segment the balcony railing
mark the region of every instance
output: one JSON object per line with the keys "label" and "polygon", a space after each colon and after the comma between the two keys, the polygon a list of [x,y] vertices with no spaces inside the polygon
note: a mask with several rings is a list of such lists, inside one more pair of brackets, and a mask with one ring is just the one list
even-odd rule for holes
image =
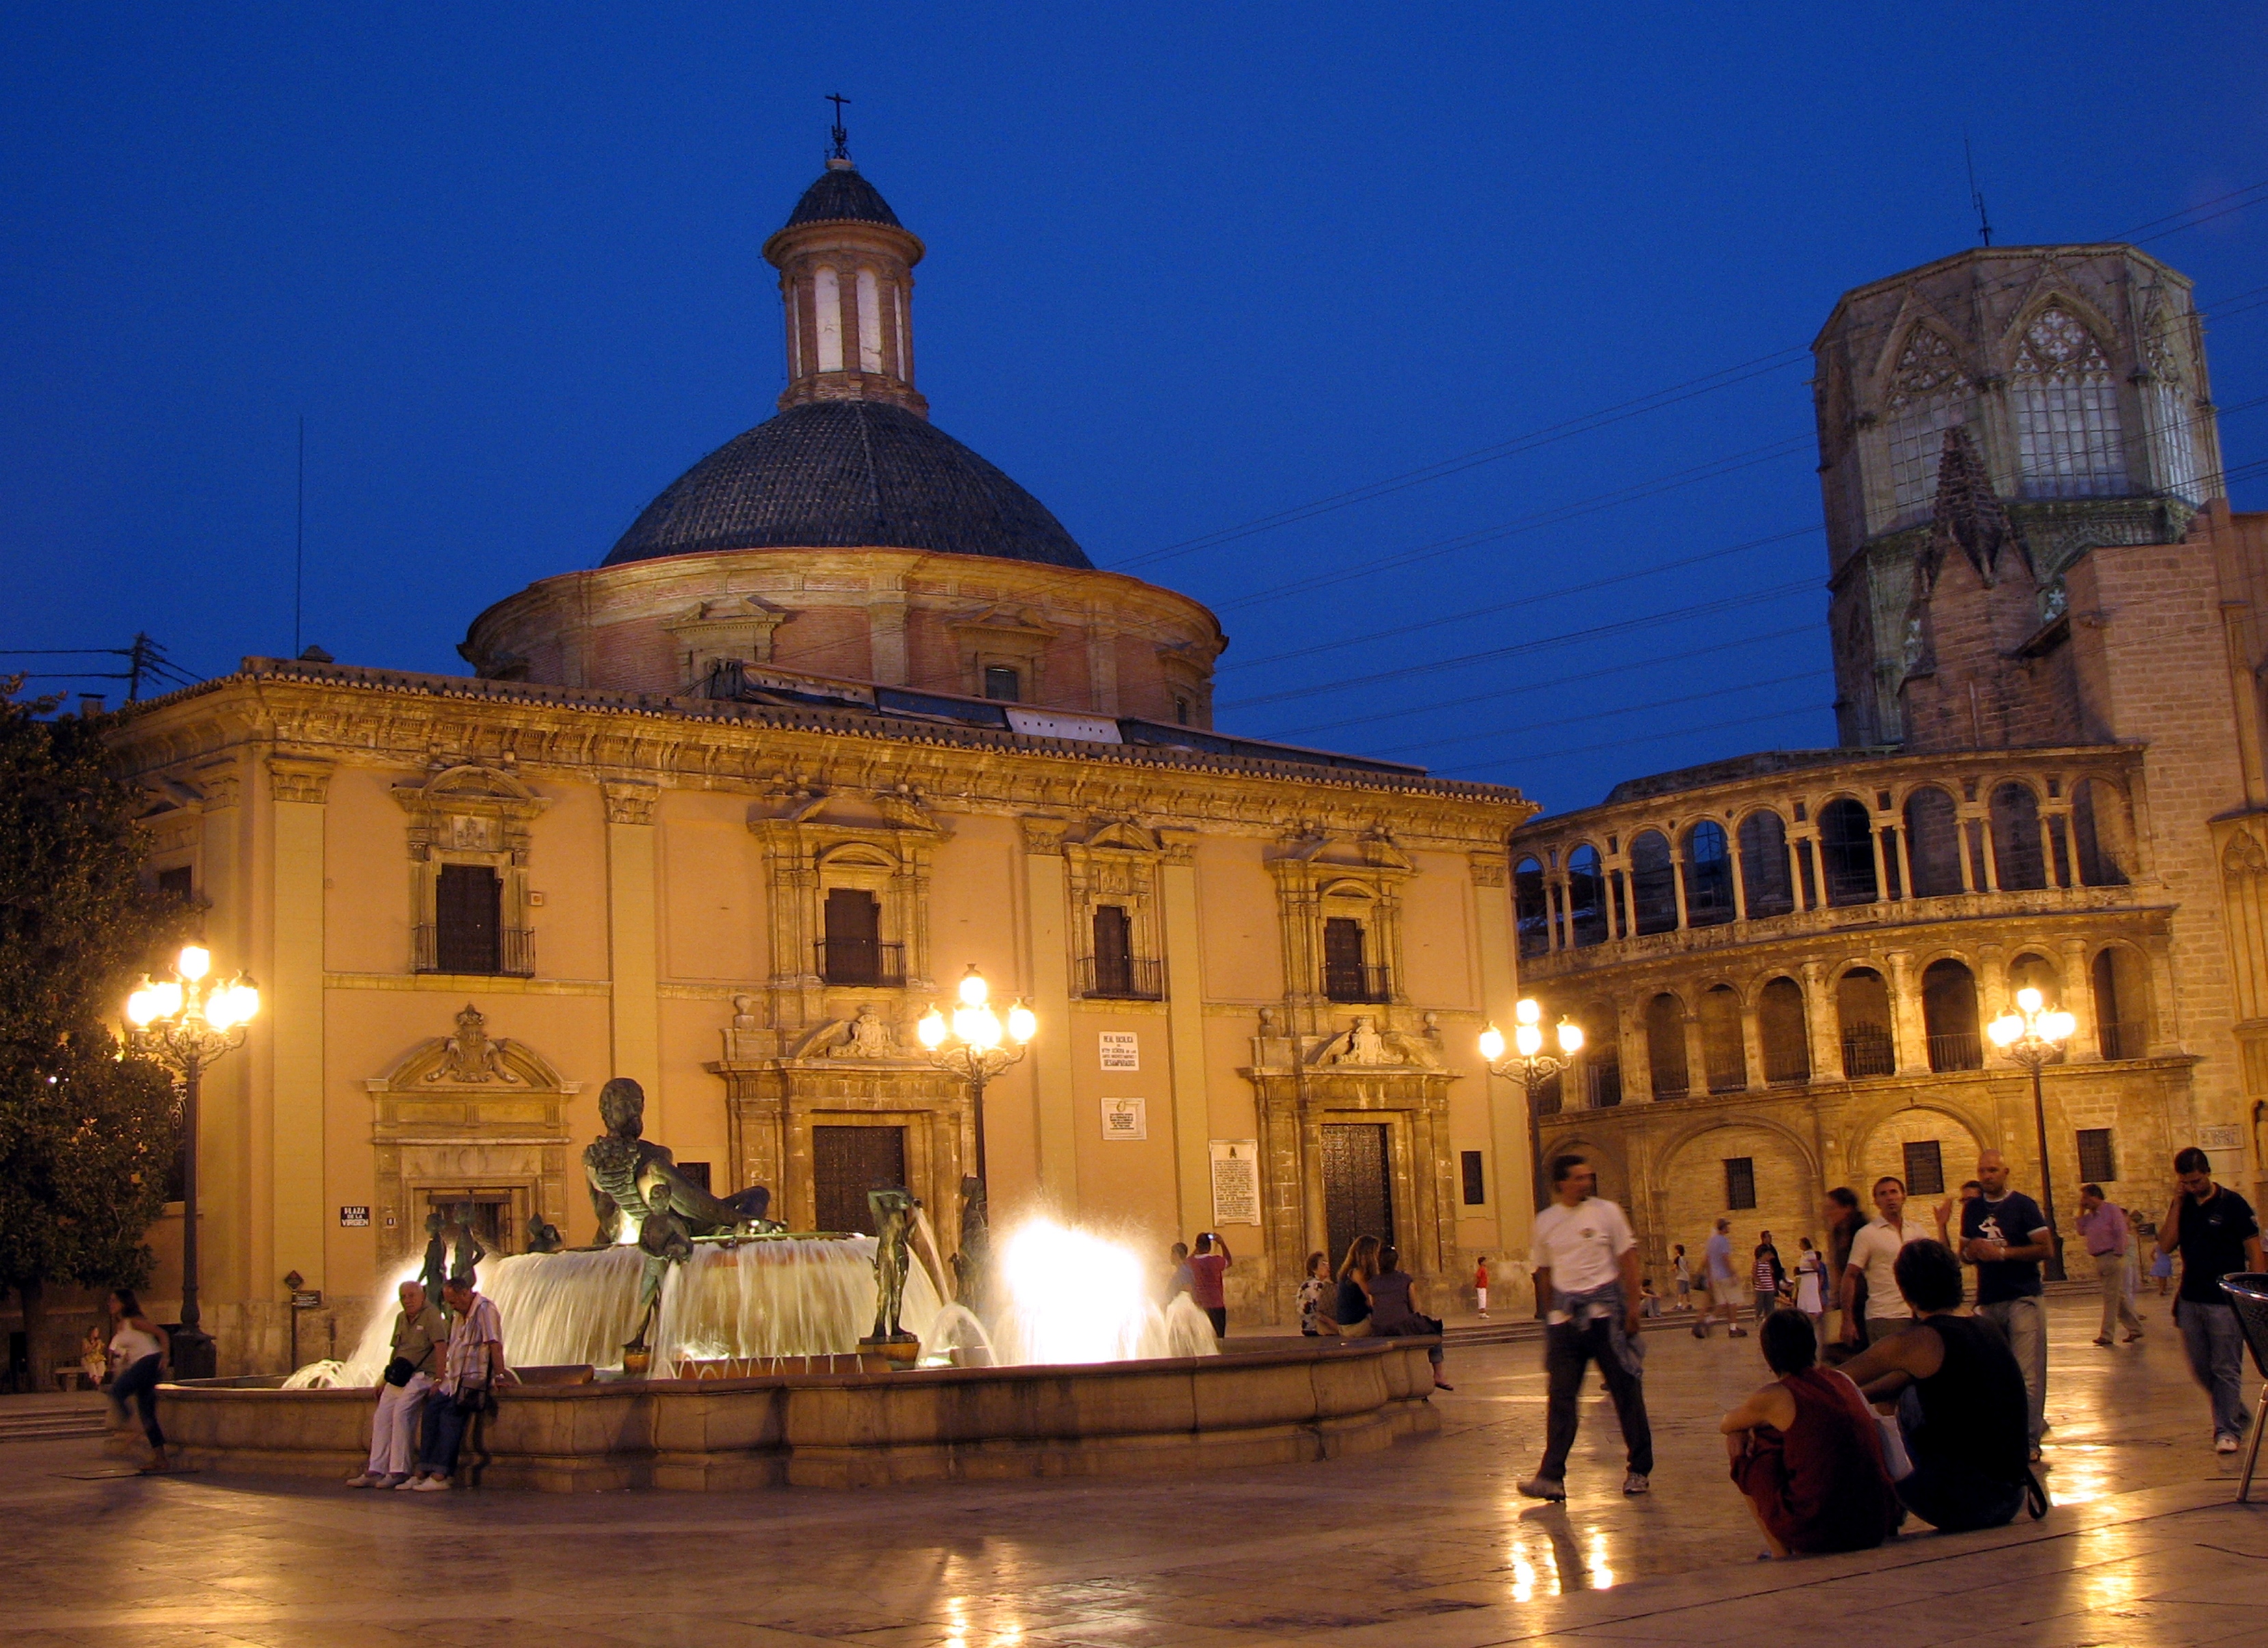
{"label": "balcony railing", "polygon": [[1585,1072],[1587,1101],[1591,1107],[1616,1107],[1622,1103],[1623,1093],[1619,1062],[1597,1061],[1589,1064]]}
{"label": "balcony railing", "polygon": [[2146,1025],[2137,1022],[2102,1024],[2098,1027],[2098,1044],[2101,1056],[2107,1060],[2139,1059],[2146,1056]]}
{"label": "balcony railing", "polygon": [[477,975],[528,977],[535,974],[534,930],[526,928],[502,928],[490,934],[452,931],[446,932],[436,923],[419,923],[413,928],[415,972]]}
{"label": "balcony railing", "polygon": [[1712,1094],[1745,1090],[1747,1079],[1744,1056],[1737,1053],[1727,1054],[1712,1050],[1705,1057],[1707,1088]]}
{"label": "balcony railing", "polygon": [[828,984],[902,989],[905,982],[902,944],[862,939],[821,939],[814,941],[817,973]]}
{"label": "balcony railing", "polygon": [[1977,1070],[1983,1068],[1983,1046],[1979,1033],[1973,1031],[1957,1031],[1928,1035],[1926,1039],[1929,1065],[1933,1073]]}
{"label": "balcony railing", "polygon": [[1329,1001],[1349,1004],[1384,1003],[1391,999],[1388,969],[1383,965],[1327,962],[1323,968],[1323,993]]}
{"label": "balcony railing", "polygon": [[1107,957],[1084,957],[1079,962],[1079,994],[1085,998],[1145,1001],[1160,1001],[1165,998],[1162,962],[1152,958]]}
{"label": "balcony railing", "polygon": [[1862,1023],[1845,1027],[1842,1034],[1844,1075],[1850,1079],[1891,1076],[1896,1070],[1894,1042],[1887,1027]]}

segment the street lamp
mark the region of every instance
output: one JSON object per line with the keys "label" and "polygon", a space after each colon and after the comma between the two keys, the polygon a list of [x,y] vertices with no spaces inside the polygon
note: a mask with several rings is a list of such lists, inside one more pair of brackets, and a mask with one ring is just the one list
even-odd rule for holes
{"label": "street lamp", "polygon": [[976,1176],[981,1182],[987,1177],[983,1095],[986,1084],[1022,1058],[1038,1027],[1035,1015],[1021,997],[1009,1008],[1004,1030],[1003,1021],[989,1004],[989,985],[973,962],[957,986],[958,1001],[949,1023],[934,1003],[917,1024],[917,1034],[929,1060],[935,1067],[962,1078],[970,1084],[975,1136]]}
{"label": "street lamp", "polygon": [[1987,1027],[1987,1036],[2006,1056],[2030,1071],[2036,1134],[2042,1170],[2042,1209],[2051,1232],[2052,1251],[2045,1269],[2048,1280],[2065,1280],[2063,1242],[2055,1213],[2041,1072],[2043,1065],[2059,1056],[2063,1045],[2075,1031],[2076,1017],[2068,1012],[2045,1009],[2042,991],[2028,985],[2016,992],[2016,1011],[1998,1017]]}
{"label": "street lamp", "polygon": [[144,979],[129,995],[124,1009],[129,1049],[165,1065],[182,1079],[183,1176],[182,1284],[179,1330],[172,1339],[173,1371],[179,1378],[213,1378],[217,1363],[212,1339],[199,1328],[198,1149],[200,1083],[205,1068],[245,1041],[246,1027],[260,1009],[259,990],[245,974],[223,981],[212,975],[210,952],[201,945],[184,945],[166,980]]}
{"label": "street lamp", "polygon": [[1544,1086],[1565,1070],[1584,1045],[1584,1031],[1564,1014],[1555,1029],[1560,1054],[1544,1054],[1540,1004],[1530,997],[1516,1003],[1514,1039],[1518,1056],[1506,1058],[1505,1037],[1491,1022],[1478,1038],[1478,1048],[1492,1074],[1522,1082],[1526,1093],[1535,1204],[1540,1211],[1550,1201],[1540,1151],[1540,1096]]}

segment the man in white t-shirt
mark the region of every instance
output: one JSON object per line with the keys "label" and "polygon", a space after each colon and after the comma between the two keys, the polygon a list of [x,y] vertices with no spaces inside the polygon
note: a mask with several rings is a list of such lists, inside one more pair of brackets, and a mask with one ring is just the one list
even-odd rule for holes
{"label": "man in white t-shirt", "polygon": [[1525,1497],[1552,1501],[1565,1500],[1564,1469],[1578,1429],[1578,1403],[1587,1365],[1597,1363],[1614,1402],[1627,1449],[1626,1496],[1647,1492],[1653,1451],[1643,1394],[1639,1264],[1633,1235],[1619,1206],[1596,1196],[1596,1170],[1579,1155],[1562,1155],[1550,1162],[1555,1202],[1536,1217],[1531,1260],[1538,1300],[1548,1300],[1545,1362],[1549,1389],[1546,1447],[1535,1477],[1517,1485]]}
{"label": "man in white t-shirt", "polygon": [[[1879,1213],[1853,1237],[1845,1272],[1840,1283],[1843,1343],[1854,1346],[1877,1343],[1913,1326],[1912,1310],[1896,1284],[1894,1264],[1904,1245],[1931,1238],[1925,1226],[1903,1220],[1906,1193],[1903,1181],[1891,1175],[1877,1180],[1872,1193]],[[1856,1297],[1858,1284],[1862,1277],[1867,1288],[1864,1340],[1860,1335]]]}

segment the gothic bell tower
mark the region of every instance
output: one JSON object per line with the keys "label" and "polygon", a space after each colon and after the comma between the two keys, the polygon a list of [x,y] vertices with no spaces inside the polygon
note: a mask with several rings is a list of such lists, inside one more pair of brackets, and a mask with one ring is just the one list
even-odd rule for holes
{"label": "gothic bell tower", "polygon": [[913,268],[926,250],[849,158],[846,133],[839,123],[833,128],[834,150],[821,175],[806,191],[786,221],[763,245],[762,255],[780,271],[788,383],[777,401],[780,410],[820,401],[876,401],[900,406],[926,417],[928,402],[914,387],[914,356],[910,324]]}

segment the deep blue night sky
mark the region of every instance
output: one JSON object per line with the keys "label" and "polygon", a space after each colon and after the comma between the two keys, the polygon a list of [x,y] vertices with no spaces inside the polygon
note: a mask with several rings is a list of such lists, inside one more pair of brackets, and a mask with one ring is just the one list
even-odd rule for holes
{"label": "deep blue night sky", "polygon": [[[1974,244],[1962,141],[1970,136],[1999,244],[2102,239],[2201,206],[2149,249],[2194,276],[2206,311],[2268,282],[2268,208],[2204,205],[2268,178],[2267,14],[2251,5],[1983,7],[1808,4],[1636,7],[12,7],[0,27],[0,150],[5,166],[0,394],[0,648],[107,646],[146,629],[197,674],[291,647],[295,420],[308,419],[306,635],[347,662],[461,672],[453,647],[475,612],[535,578],[596,563],[649,497],[711,447],[770,415],[782,377],[774,277],[757,249],[821,165],[829,91],[849,95],[852,153],[931,252],[920,269],[915,332],[933,417],[1045,500],[1094,555],[1211,602],[1233,636],[1218,693],[1224,728],[1415,759],[1442,773],[1516,784],[1554,809],[1594,801],[1615,779],[1754,748],[1832,743],[1816,482],[1803,346],[1844,289]],[[1306,519],[1161,557],[1160,551],[1765,357],[1786,363],[1724,388]],[[2268,305],[2211,325],[2213,387],[2224,406],[2268,395]],[[2268,456],[2266,408],[2224,423],[2229,464]],[[1571,643],[1572,632],[1715,603],[1719,609]],[[1741,552],[1571,594],[1568,588],[1746,543]]]}

